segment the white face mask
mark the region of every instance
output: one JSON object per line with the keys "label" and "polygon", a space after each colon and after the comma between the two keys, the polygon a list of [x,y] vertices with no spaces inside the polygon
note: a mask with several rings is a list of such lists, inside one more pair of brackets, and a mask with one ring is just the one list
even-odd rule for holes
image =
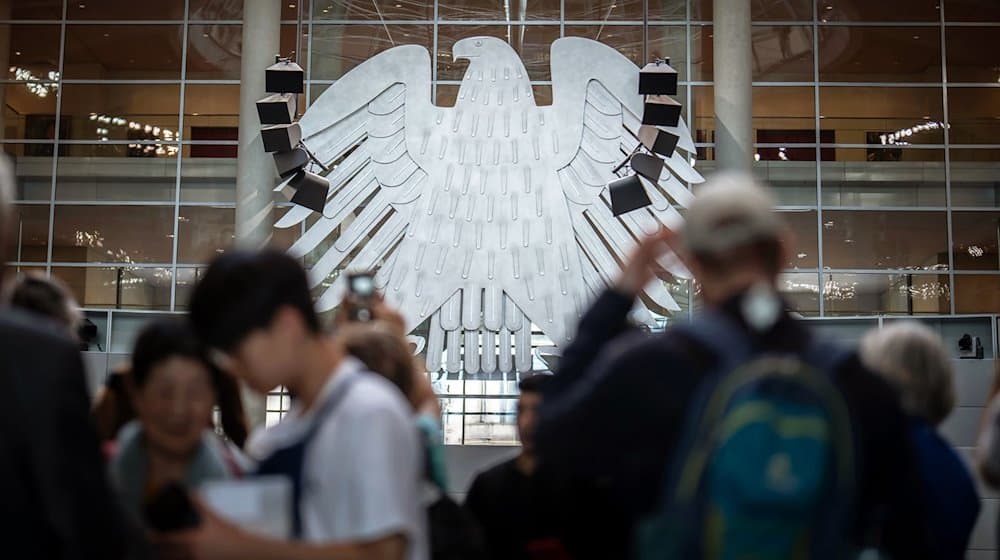
{"label": "white face mask", "polygon": [[750,328],[758,332],[763,332],[775,325],[782,313],[782,301],[775,292],[774,288],[766,283],[756,283],[744,295],[740,303],[740,311],[743,318]]}

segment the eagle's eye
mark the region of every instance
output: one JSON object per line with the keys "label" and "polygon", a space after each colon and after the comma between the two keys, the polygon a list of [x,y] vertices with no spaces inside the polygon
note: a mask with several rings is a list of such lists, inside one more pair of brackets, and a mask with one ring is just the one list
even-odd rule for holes
{"label": "eagle's eye", "polygon": [[477,40],[475,43],[476,48],[477,47],[481,47],[482,46],[482,42],[481,40]]}

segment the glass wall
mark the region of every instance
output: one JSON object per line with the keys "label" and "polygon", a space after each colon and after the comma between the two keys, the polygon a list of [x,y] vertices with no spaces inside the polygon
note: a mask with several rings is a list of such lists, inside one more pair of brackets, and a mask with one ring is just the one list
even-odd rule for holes
{"label": "glass wall", "polygon": [[[1000,3],[970,0],[751,0],[755,173],[770,184],[797,236],[780,283],[798,312],[810,317],[1000,313],[1000,49],[988,48],[1000,34]],[[18,232],[15,256],[18,269],[46,271],[67,281],[85,306],[180,311],[206,260],[225,249],[233,239],[242,10],[241,0],[100,0],[0,0],[0,56],[7,71],[0,83],[0,142],[15,159],[18,178]],[[509,41],[525,61],[539,103],[551,102],[549,43],[561,36],[580,36],[604,41],[638,63],[668,56],[681,77],[679,94],[698,147],[701,172],[714,169],[713,47],[712,0],[419,0],[282,0],[282,54],[294,53],[307,72],[306,103],[317,98],[335,81],[368,57],[399,44],[420,44],[433,53],[433,96],[440,105],[453,105],[467,61],[452,61],[451,45],[465,36],[494,35]],[[512,441],[513,382],[507,379],[461,379],[439,381],[450,412],[449,441]],[[686,310],[696,308],[698,287],[682,282],[669,287]],[[276,230],[279,245],[289,245],[298,232]],[[276,412],[286,403],[268,402]]]}
{"label": "glass wall", "polygon": [[[14,159],[18,178],[17,239],[13,254],[18,270],[44,270],[65,280],[85,307],[172,311],[182,309],[200,266],[234,242],[235,180],[238,128],[242,1],[164,0],[153,3],[125,1],[2,0],[0,6],[0,69],[5,69],[0,86],[0,137],[4,151]],[[291,22],[282,27],[282,50],[295,50],[296,9],[286,7],[282,15]],[[278,230],[275,243],[287,246],[298,232]]]}

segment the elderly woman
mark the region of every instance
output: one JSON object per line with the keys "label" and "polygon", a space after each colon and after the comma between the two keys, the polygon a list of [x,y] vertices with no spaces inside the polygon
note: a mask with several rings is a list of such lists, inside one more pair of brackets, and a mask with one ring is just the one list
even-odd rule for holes
{"label": "elderly woman", "polygon": [[927,519],[925,525],[933,538],[936,549],[933,557],[944,559],[963,559],[979,511],[980,505],[973,479],[960,457],[938,433],[936,428],[950,413],[955,403],[955,396],[951,359],[939,336],[926,326],[916,322],[900,322],[868,334],[861,343],[861,358],[868,367],[886,379],[899,390],[903,407],[910,419],[909,433],[918,462],[923,486]]}

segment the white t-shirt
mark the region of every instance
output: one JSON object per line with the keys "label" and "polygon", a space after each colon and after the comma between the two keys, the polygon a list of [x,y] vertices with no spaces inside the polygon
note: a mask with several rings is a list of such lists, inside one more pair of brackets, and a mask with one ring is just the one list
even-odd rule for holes
{"label": "white t-shirt", "polygon": [[259,459],[300,439],[312,422],[312,413],[350,376],[358,376],[306,448],[303,471],[304,483],[308,490],[301,503],[303,540],[316,543],[371,541],[396,533],[404,534],[409,541],[407,560],[425,560],[429,557],[425,511],[421,503],[423,457],[418,433],[409,405],[395,386],[383,377],[368,371],[355,358],[346,358],[322,390],[319,400],[306,415],[295,404],[285,418],[271,429],[254,434],[248,447],[252,456]]}

